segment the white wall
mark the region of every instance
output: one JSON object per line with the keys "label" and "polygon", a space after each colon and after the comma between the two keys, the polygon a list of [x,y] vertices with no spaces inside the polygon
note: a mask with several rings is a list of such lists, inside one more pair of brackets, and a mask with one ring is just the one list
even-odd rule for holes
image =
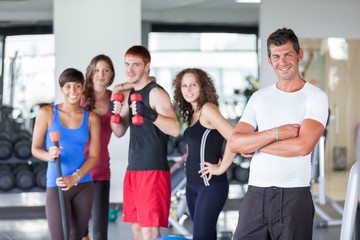
{"label": "white wall", "polygon": [[[115,67],[115,83],[109,88],[112,89],[115,84],[125,81],[123,66],[123,56],[127,49],[133,45],[141,43],[141,0],[105,0],[101,1],[93,0],[54,0],[54,30],[55,38],[56,68],[55,75],[57,79],[62,71],[67,68],[72,67],[80,70],[85,74],[86,68],[92,58],[99,54],[105,54],[112,58]],[[124,174],[127,165],[128,151],[128,135],[120,139],[116,139],[113,135],[109,147],[111,158],[111,166],[112,176],[111,181],[110,202],[122,202],[122,186]],[[63,98],[57,87],[55,103],[61,102]]]}
{"label": "white wall", "polygon": [[360,1],[356,0],[345,0],[341,1],[335,0],[304,0],[300,1],[296,0],[263,0],[260,5],[259,34],[261,41],[261,45],[260,49],[261,53],[260,82],[261,88],[270,85],[276,81],[276,76],[268,63],[267,58],[266,41],[268,36],[277,29],[284,27],[291,28],[299,38],[316,38],[343,37],[349,39],[360,39],[360,30],[359,26],[360,20]]}

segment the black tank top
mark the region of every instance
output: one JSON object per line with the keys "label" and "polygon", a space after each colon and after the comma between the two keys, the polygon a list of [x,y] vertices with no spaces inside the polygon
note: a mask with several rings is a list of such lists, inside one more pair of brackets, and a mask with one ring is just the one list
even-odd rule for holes
{"label": "black tank top", "polygon": [[187,128],[184,133],[184,139],[188,146],[188,155],[186,163],[186,169],[187,183],[194,185],[203,185],[208,186],[214,183],[218,182],[227,181],[226,175],[225,173],[219,176],[213,176],[209,182],[206,178],[201,178],[198,172],[200,169],[200,162],[209,162],[215,164],[217,164],[219,160],[222,156],[222,147],[224,139],[220,133],[215,129],[208,129],[202,126],[198,120],[193,126]]}
{"label": "black tank top", "polygon": [[[133,115],[130,108],[129,114],[130,120],[130,131],[129,154],[128,165],[127,170],[132,171],[154,170],[158,170],[169,171],[169,167],[167,159],[167,150],[168,136],[164,133],[148,119],[144,118],[144,123],[141,125],[133,125],[132,120]],[[162,88],[161,86],[153,82],[151,82],[139,91],[131,90],[128,101],[131,106],[130,95],[133,93],[140,93],[142,97],[142,100],[147,107],[150,107],[149,100],[149,94],[152,89],[156,87]]]}

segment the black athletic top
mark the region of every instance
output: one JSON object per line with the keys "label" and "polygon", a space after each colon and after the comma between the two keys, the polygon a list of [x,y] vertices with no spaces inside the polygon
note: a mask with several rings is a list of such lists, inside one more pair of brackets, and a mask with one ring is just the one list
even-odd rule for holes
{"label": "black athletic top", "polygon": [[224,139],[220,133],[215,129],[208,129],[202,126],[198,120],[193,126],[187,128],[184,133],[184,139],[188,146],[188,155],[186,163],[186,169],[187,183],[194,185],[203,185],[208,186],[211,184],[222,181],[227,181],[226,175],[225,173],[219,176],[213,176],[209,182],[206,177],[200,179],[200,175],[198,172],[200,169],[200,162],[209,162],[213,164],[217,164],[222,156],[222,147]]}
{"label": "black athletic top", "polygon": [[[167,159],[167,150],[168,136],[164,133],[148,119],[144,118],[144,123],[141,125],[133,125],[132,120],[133,115],[130,108],[129,114],[130,120],[130,131],[129,154],[128,165],[127,170],[131,171],[154,170],[160,170],[169,171],[169,167]],[[142,100],[147,107],[150,107],[149,102],[149,94],[151,90],[156,87],[162,88],[161,86],[153,82],[151,82],[142,89],[138,91],[131,89],[128,101],[131,106],[130,95],[133,93],[140,93],[142,97]]]}

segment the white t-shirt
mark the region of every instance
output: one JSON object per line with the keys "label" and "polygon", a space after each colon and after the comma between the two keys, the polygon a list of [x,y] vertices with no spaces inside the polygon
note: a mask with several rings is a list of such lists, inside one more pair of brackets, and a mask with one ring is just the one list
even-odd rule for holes
{"label": "white t-shirt", "polygon": [[[286,124],[301,124],[304,119],[312,119],[317,121],[326,126],[328,115],[328,99],[326,93],[317,87],[311,84],[306,82],[303,88],[296,92],[289,93],[278,90],[275,84],[254,93],[251,97],[240,120],[241,122],[245,122],[251,125],[260,132],[266,130]],[[311,154],[306,156],[284,157],[263,153],[257,151],[252,159],[250,169],[249,185],[261,187],[268,187],[272,186],[283,187],[304,187],[310,185],[311,175]]]}

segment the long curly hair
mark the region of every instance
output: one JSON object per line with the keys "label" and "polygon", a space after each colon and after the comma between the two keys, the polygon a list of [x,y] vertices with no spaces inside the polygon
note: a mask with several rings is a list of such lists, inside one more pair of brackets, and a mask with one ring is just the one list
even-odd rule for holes
{"label": "long curly hair", "polygon": [[84,99],[84,106],[88,112],[95,108],[95,97],[93,83],[92,79],[96,68],[96,64],[100,61],[105,61],[109,66],[113,73],[113,75],[108,84],[109,87],[113,82],[115,77],[115,72],[113,64],[111,58],[103,54],[101,54],[94,57],[89,64],[86,71],[85,84],[85,88],[83,93]]}
{"label": "long curly hair", "polygon": [[191,125],[192,118],[194,111],[191,104],[185,100],[182,94],[181,89],[181,83],[184,75],[188,73],[193,74],[196,78],[200,87],[201,93],[197,101],[197,108],[199,108],[195,110],[200,110],[205,103],[209,102],[214,104],[218,107],[218,96],[213,81],[209,75],[204,71],[200,69],[196,68],[188,68],[183,70],[178,73],[173,81],[172,85],[174,89],[174,107],[177,112],[187,125]]}

